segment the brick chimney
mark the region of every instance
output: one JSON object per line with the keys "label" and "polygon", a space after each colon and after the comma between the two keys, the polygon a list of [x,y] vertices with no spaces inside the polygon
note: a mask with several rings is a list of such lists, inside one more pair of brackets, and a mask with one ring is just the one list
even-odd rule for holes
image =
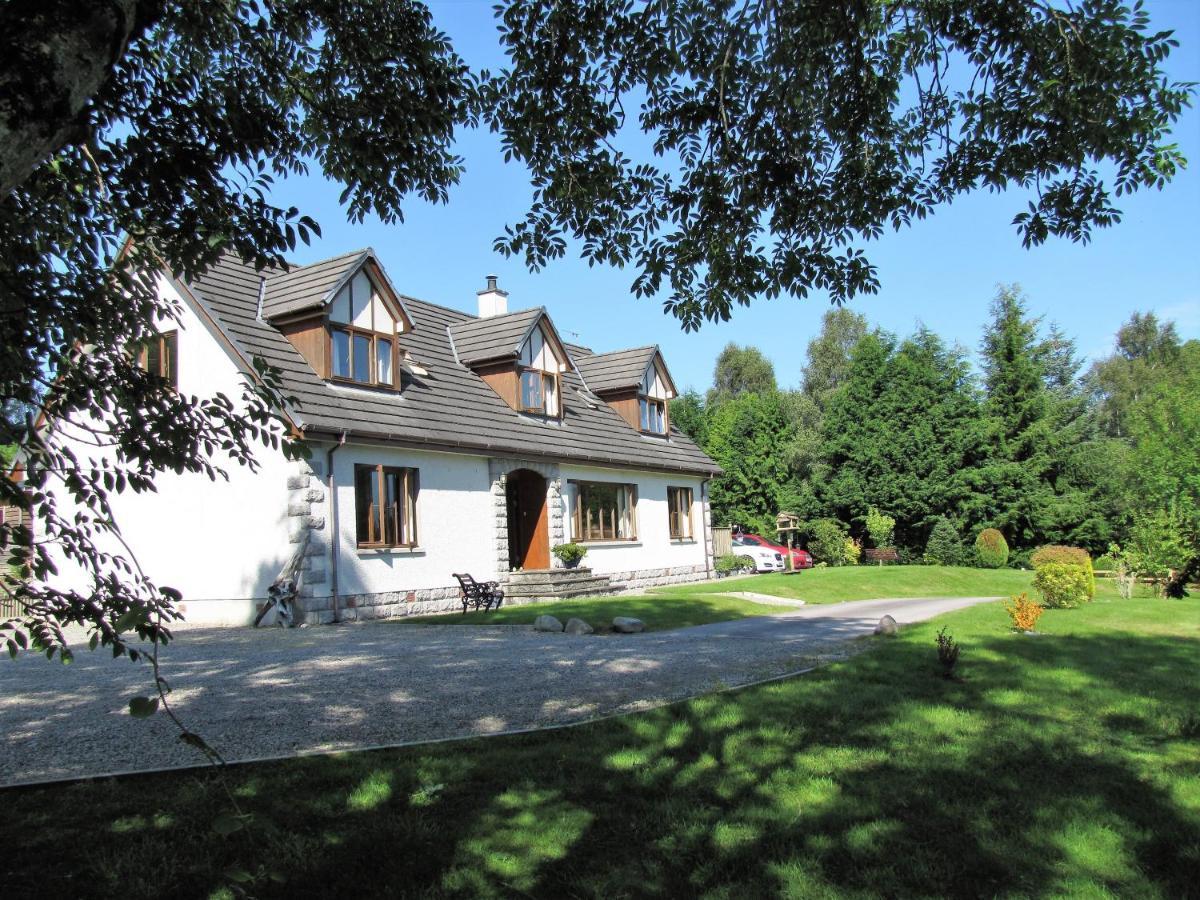
{"label": "brick chimney", "polygon": [[497,288],[497,276],[493,274],[486,275],[487,285],[485,289],[477,292],[478,302],[478,314],[481,319],[504,314],[508,312],[507,302],[508,292]]}

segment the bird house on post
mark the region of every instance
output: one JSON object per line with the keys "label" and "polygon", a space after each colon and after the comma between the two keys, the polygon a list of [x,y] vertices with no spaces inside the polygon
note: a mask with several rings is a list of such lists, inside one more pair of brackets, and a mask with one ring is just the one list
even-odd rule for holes
{"label": "bird house on post", "polygon": [[796,532],[800,531],[800,521],[797,515],[786,512],[779,512],[776,517],[777,531],[780,543],[790,551],[785,556],[785,564],[788,571],[792,570],[792,556],[790,552],[794,547]]}

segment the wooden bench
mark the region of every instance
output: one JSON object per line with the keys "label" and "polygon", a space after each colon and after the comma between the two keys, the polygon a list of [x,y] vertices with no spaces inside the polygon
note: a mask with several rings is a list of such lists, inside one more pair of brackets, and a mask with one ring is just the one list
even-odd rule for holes
{"label": "wooden bench", "polygon": [[885,563],[899,563],[899,552],[894,548],[883,548],[881,549],[867,549],[863,551],[864,559],[865,563],[875,563],[882,565]]}
{"label": "wooden bench", "polygon": [[486,610],[500,607],[504,598],[504,593],[497,581],[478,582],[468,573],[453,573],[459,583],[462,595],[461,600],[463,606],[462,613],[466,613],[469,607]]}

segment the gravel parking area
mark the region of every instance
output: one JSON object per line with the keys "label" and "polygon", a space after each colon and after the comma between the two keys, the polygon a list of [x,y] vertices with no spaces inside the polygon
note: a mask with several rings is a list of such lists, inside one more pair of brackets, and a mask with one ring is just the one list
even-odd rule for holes
{"label": "gravel parking area", "polygon": [[[395,626],[385,622],[289,630],[197,629],[182,631],[163,653],[163,673],[173,687],[172,704],[185,723],[233,761],[490,734],[573,722],[634,710],[795,671],[848,653],[847,640],[869,633],[885,612],[904,624],[994,598],[955,599],[866,601],[806,608],[771,616],[640,635],[568,636],[509,626]],[[0,664],[0,785],[193,765],[202,762],[197,751],[180,743],[173,725],[160,715],[148,720],[133,720],[126,712],[129,697],[150,692],[149,667],[81,649],[69,667],[30,654]]]}

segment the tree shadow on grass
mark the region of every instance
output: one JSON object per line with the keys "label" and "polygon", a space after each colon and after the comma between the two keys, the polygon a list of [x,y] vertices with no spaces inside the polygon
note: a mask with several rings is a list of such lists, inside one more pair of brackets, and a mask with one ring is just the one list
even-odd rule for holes
{"label": "tree shadow on grass", "polygon": [[[1172,723],[1196,707],[1180,685],[1198,661],[1195,641],[1122,635],[1026,638],[1015,635],[964,641],[963,682],[941,680],[925,630],[916,630],[846,664],[797,679],[562,732],[234,768],[228,775],[236,797],[254,815],[250,830],[221,839],[208,829],[223,804],[214,778],[171,775],[119,780],[78,790],[79,820],[57,824],[41,790],[18,791],[4,832],[23,820],[25,853],[6,862],[7,884],[21,887],[38,867],[54,887],[79,897],[127,888],[192,897],[241,888],[231,873],[246,872],[254,896],[419,895],[648,896],[873,896],[1122,893],[1192,896],[1200,860],[1200,816],[1171,793],[1173,779],[1200,778],[1196,749]],[[156,860],[166,868],[158,879],[136,873]],[[140,816],[114,831],[114,809]],[[160,828],[163,807],[175,818]]]}

